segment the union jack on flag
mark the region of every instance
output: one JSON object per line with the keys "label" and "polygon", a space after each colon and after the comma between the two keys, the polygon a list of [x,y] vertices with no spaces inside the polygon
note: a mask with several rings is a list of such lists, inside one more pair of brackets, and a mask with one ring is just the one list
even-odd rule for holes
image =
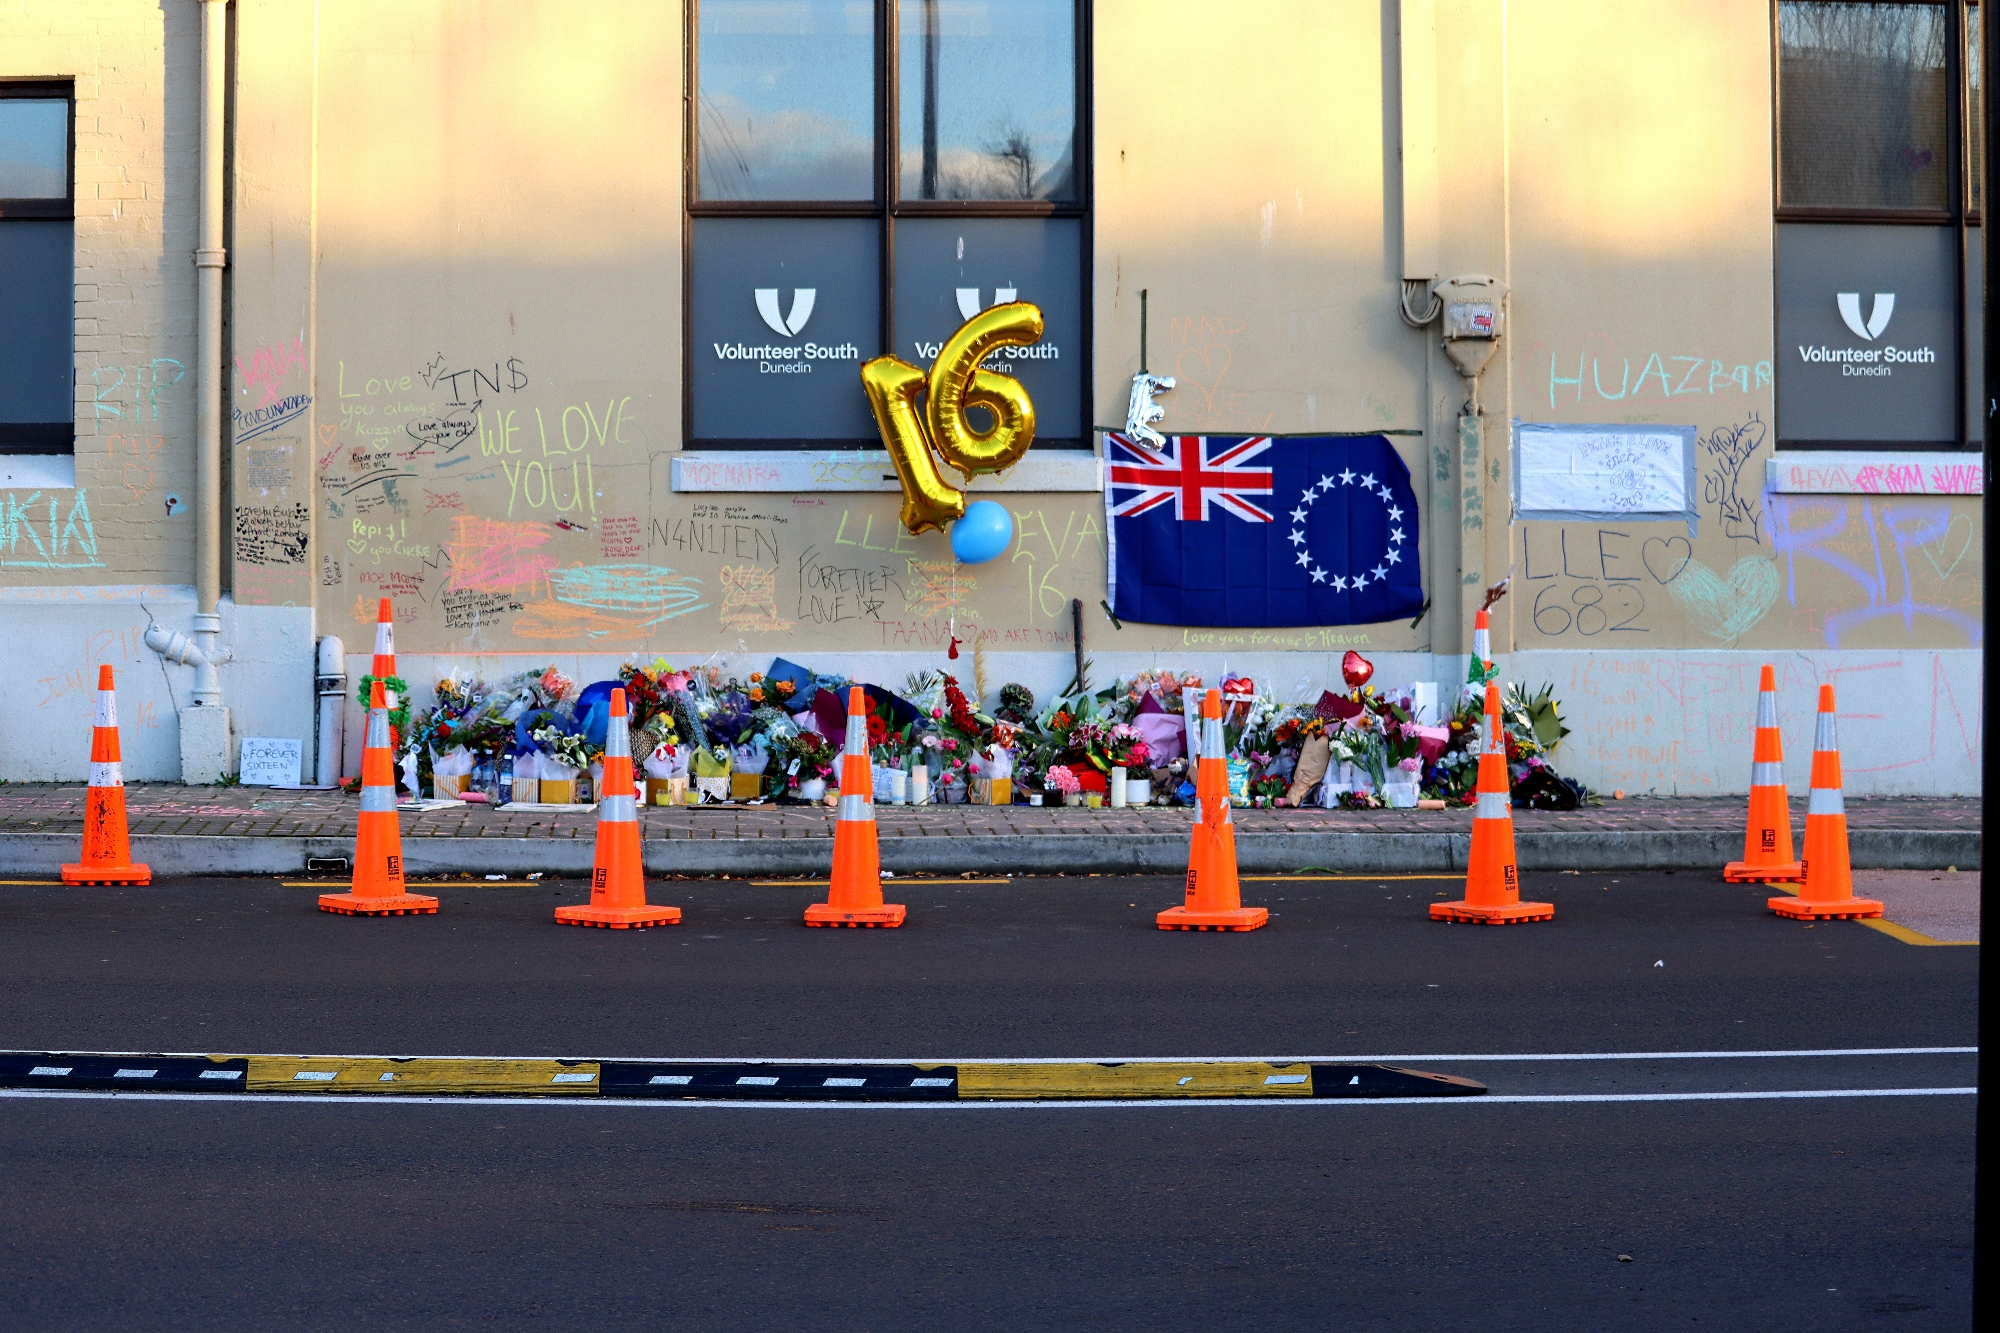
{"label": "union jack on flag", "polygon": [[1167,436],[1164,449],[1155,455],[1118,435],[1105,436],[1109,452],[1107,486],[1112,492],[1136,492],[1113,503],[1112,517],[1134,517],[1171,503],[1176,518],[1184,522],[1209,521],[1211,503],[1240,520],[1256,523],[1274,523],[1274,515],[1246,497],[1273,494],[1273,474],[1269,466],[1253,467],[1247,465],[1271,447],[1271,438]]}

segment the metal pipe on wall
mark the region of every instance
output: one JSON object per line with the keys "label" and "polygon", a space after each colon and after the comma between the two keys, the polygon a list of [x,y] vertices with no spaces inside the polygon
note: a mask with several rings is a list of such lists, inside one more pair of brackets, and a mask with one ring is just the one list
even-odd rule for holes
{"label": "metal pipe on wall", "polygon": [[222,271],[226,258],[223,242],[227,0],[201,0],[199,232],[194,258],[197,275],[196,331],[197,335],[196,530],[195,585],[198,599],[193,634],[210,665],[199,672],[194,697],[198,705],[219,706],[223,700],[213,665],[220,622],[217,610],[221,586],[222,497],[221,490],[222,409]]}

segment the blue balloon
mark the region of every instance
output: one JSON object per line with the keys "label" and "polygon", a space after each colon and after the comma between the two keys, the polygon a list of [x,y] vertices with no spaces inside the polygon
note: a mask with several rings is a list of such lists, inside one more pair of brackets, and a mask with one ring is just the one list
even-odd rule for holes
{"label": "blue balloon", "polygon": [[1013,525],[1011,515],[1004,505],[990,500],[980,500],[969,503],[964,513],[950,528],[950,543],[954,555],[961,563],[972,564],[985,563],[1003,554],[1013,540]]}

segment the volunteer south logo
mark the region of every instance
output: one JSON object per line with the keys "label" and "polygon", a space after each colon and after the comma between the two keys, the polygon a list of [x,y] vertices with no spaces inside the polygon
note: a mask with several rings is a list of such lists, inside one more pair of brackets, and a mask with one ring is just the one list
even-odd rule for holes
{"label": "volunteer south logo", "polygon": [[815,311],[817,288],[793,288],[788,308],[781,306],[781,288],[753,290],[753,304],[764,325],[787,342],[761,345],[719,342],[712,345],[719,361],[757,361],[760,374],[810,374],[813,361],[860,361],[860,348],[851,341],[835,345],[822,344],[807,340],[797,342]]}
{"label": "volunteer south logo", "polygon": [[[1810,364],[1839,364],[1843,377],[1890,377],[1896,364],[1930,364],[1938,360],[1932,347],[1904,348],[1891,344],[1838,348],[1822,345],[1799,345],[1801,361]],[[1873,343],[1885,334],[1895,310],[1896,293],[1875,292],[1864,320],[1861,292],[1836,293],[1835,304],[1842,321],[1849,331],[1864,343]]]}

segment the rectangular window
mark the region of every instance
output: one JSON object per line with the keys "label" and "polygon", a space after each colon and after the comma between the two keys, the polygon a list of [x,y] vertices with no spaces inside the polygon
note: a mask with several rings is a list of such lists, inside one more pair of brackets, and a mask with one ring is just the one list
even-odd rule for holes
{"label": "rectangular window", "polygon": [[1778,0],[1774,7],[1777,142],[1776,205],[1777,417],[1781,448],[1967,447],[1979,438],[1977,412],[1967,413],[1967,329],[1980,319],[1975,289],[1968,287],[1968,247],[1976,241],[1978,140],[1971,134],[1979,89],[1973,54],[1979,10],[1971,0]]}
{"label": "rectangular window", "polygon": [[0,81],[0,295],[0,454],[70,454],[74,448],[73,365],[74,294],[73,95],[68,82]]}
{"label": "rectangular window", "polygon": [[1037,447],[1087,446],[1087,177],[1082,167],[1084,0],[691,0],[691,116],[685,438],[690,448],[879,448],[880,443],[858,374],[860,363],[888,351],[923,366],[962,321],[985,306],[1020,298],[1041,306],[1048,331],[1040,344],[988,359],[987,367],[1022,379],[1037,407]]}

